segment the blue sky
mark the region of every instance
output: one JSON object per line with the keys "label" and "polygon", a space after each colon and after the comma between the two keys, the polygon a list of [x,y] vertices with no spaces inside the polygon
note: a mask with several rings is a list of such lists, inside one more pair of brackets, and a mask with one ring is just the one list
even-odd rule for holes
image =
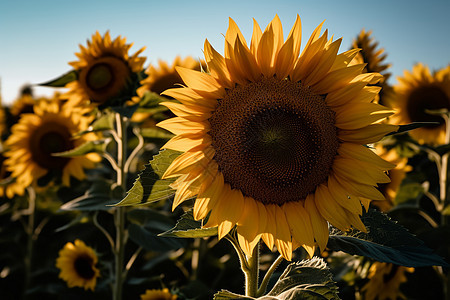
{"label": "blue sky", "polygon": [[[78,44],[84,44],[97,29],[102,34],[108,29],[113,37],[120,35],[125,36],[128,42],[133,42],[132,53],[142,47],[146,47],[144,54],[147,58],[145,66],[156,63],[160,59],[171,62],[176,55],[202,57],[202,47],[206,37],[219,52],[223,53],[224,36],[228,25],[228,17],[232,17],[241,29],[246,39],[250,40],[253,17],[263,29],[277,13],[283,24],[285,35],[289,32],[298,13],[302,21],[303,44],[319,23],[326,19],[324,27],[336,38],[343,37],[340,52],[347,50],[361,29],[372,30],[373,36],[388,55],[386,61],[392,64],[390,71],[394,75],[390,83],[396,83],[395,76],[402,75],[404,69],[410,70],[415,63],[421,62],[433,69],[439,69],[450,63],[450,23],[448,19],[450,12],[450,0],[435,0],[421,1],[411,0],[353,1],[341,0],[318,1],[308,0],[286,1],[255,1],[233,0],[216,2],[212,1],[152,1],[148,0],[110,1],[94,0],[64,1],[2,0],[0,4],[0,36],[1,44],[0,66],[1,94],[5,104],[11,103],[17,96],[21,86],[27,83],[36,83],[48,81],[70,70],[69,61],[77,60],[73,52],[78,52]],[[36,96],[53,94],[53,88],[35,88]]]}

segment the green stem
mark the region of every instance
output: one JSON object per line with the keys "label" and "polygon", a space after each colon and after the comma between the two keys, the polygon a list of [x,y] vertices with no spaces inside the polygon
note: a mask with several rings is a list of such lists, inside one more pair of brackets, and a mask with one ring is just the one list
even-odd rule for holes
{"label": "green stem", "polygon": [[27,189],[28,193],[28,206],[29,204],[28,211],[29,215],[28,218],[28,222],[26,230],[27,236],[27,244],[25,260],[24,262],[25,266],[25,270],[24,287],[23,292],[26,293],[30,285],[31,279],[31,268],[33,251],[34,241],[35,210],[36,202],[36,194],[32,186]]}
{"label": "green stem", "polygon": [[259,243],[258,243],[253,250],[252,256],[247,258],[248,270],[249,271],[245,273],[245,282],[246,296],[255,297],[257,297],[258,290],[259,270]]}
{"label": "green stem", "polygon": [[257,297],[261,297],[266,291],[269,281],[274,272],[279,265],[284,259],[280,254],[278,257],[272,264],[266,273],[259,288],[257,292]]}
{"label": "green stem", "polygon": [[[125,224],[125,207],[117,207],[114,213],[114,217],[116,232],[116,237],[114,253],[115,255],[115,279],[113,289],[113,300],[122,300],[124,277],[124,251],[126,241]],[[125,197],[126,189],[126,179],[127,173],[125,169],[126,157],[127,136],[126,125],[127,120],[118,113],[116,113],[116,124],[117,136],[116,140],[117,144],[117,164],[118,168],[117,173],[117,188],[120,188],[122,193],[122,198]]]}

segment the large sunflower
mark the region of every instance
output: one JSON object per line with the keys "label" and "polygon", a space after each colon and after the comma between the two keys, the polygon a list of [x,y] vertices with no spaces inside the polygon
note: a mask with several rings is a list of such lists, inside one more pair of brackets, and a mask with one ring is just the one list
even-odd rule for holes
{"label": "large sunflower", "polygon": [[122,92],[128,88],[128,85],[134,74],[141,72],[146,58],[138,55],[146,48],[142,48],[130,57],[127,52],[131,48],[132,44],[126,44],[126,39],[119,36],[112,41],[109,32],[105,33],[104,38],[97,32],[92,37],[92,42],[87,40],[87,48],[80,45],[81,52],[76,54],[79,60],[68,63],[78,72],[78,79],[67,84],[66,87],[70,90],[62,96],[75,106],[79,106],[90,102],[97,105],[105,104],[108,100],[119,97]]}
{"label": "large sunflower", "polygon": [[94,250],[82,241],[77,239],[74,243],[67,243],[59,252],[59,256],[56,261],[56,266],[60,271],[59,277],[65,281],[66,281],[69,288],[76,287],[81,287],[86,290],[91,289],[92,291],[95,289],[97,278],[100,277],[100,272],[96,265],[98,262],[98,258]]}
{"label": "large sunflower", "polygon": [[322,251],[328,240],[328,222],[342,230],[347,230],[352,226],[365,231],[359,216],[362,212],[360,197],[384,199],[376,187],[377,183],[387,183],[389,179],[384,171],[393,167],[373,153],[365,144],[375,142],[388,133],[396,130],[398,126],[376,123],[392,113],[378,104],[370,103],[380,88],[365,86],[380,79],[381,75],[371,73],[361,74],[365,65],[347,66],[358,50],[337,54],[341,39],[333,42],[326,32],[320,36],[322,24],[316,28],[300,55],[301,24],[299,16],[285,42],[280,20],[277,15],[263,32],[255,21],[250,48],[232,18],[225,36],[225,57],[221,56],[206,40],[204,51],[209,73],[204,73],[182,68],[176,68],[187,87],[171,89],[163,93],[178,99],[181,103],[165,103],[178,117],[163,121],[158,126],[177,134],[163,147],[185,152],[171,163],[163,178],[179,177],[173,186],[177,189],[173,205],[177,206],[185,200],[196,195],[193,213],[196,220],[208,218],[205,227],[218,226],[218,236],[222,239],[236,224],[239,243],[247,255],[251,255],[254,247],[261,238],[271,250],[274,245],[286,259],[291,259],[293,249],[302,245],[312,256],[316,241]]}
{"label": "large sunflower", "polygon": [[89,140],[96,139],[95,134],[88,134],[73,139],[73,135],[87,128],[89,123],[92,119],[72,110],[70,106],[64,105],[56,99],[51,101],[41,100],[34,106],[34,114],[22,114],[19,122],[12,127],[12,133],[5,143],[8,150],[4,154],[6,158],[5,163],[7,169],[20,185],[25,187],[30,185],[49,173],[62,178],[62,183],[67,186],[70,184],[70,175],[80,180],[85,178],[84,168],[93,168],[100,160],[100,156],[94,152],[81,156],[70,158],[53,156],[53,153],[63,152],[73,149]]}
{"label": "large sunflower", "polygon": [[414,66],[411,72],[404,70],[404,77],[396,77],[399,83],[394,86],[394,92],[387,95],[387,104],[396,110],[396,114],[390,118],[390,122],[397,124],[403,124],[413,122],[438,122],[439,124],[424,127],[410,131],[410,135],[420,143],[423,144],[439,145],[445,143],[446,126],[443,118],[426,113],[426,110],[435,110],[443,108],[450,110],[450,65],[432,74],[427,66],[419,63]]}
{"label": "large sunflower", "polygon": [[167,288],[163,288],[165,289],[158,289],[160,290],[155,289],[151,290],[146,290],[145,294],[141,295],[141,300],[176,300],[177,298],[177,296],[171,293],[170,292]]}
{"label": "large sunflower", "polygon": [[362,291],[366,300],[380,300],[407,299],[400,291],[400,284],[407,282],[406,272],[413,273],[415,268],[394,265],[390,263],[374,262],[370,268],[368,277],[369,281],[363,286]]}

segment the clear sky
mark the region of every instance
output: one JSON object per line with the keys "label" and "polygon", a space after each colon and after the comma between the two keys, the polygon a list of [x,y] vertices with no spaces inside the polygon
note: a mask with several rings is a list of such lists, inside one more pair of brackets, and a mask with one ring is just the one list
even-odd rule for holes
{"label": "clear sky", "polygon": [[[396,83],[395,76],[402,75],[404,69],[410,70],[415,63],[421,62],[433,69],[438,69],[450,64],[450,0],[398,0],[362,1],[334,0],[324,1],[302,0],[289,1],[263,0],[255,1],[233,0],[224,1],[132,0],[125,1],[81,0],[77,1],[65,0],[52,1],[44,0],[0,0],[0,68],[1,92],[4,104],[11,103],[17,96],[21,86],[50,80],[70,70],[69,61],[77,60],[73,52],[79,52],[78,44],[84,44],[97,29],[102,34],[109,29],[113,38],[119,35],[125,36],[128,42],[133,42],[132,53],[142,47],[146,47],[144,54],[147,58],[145,66],[156,63],[160,59],[172,62],[176,55],[203,57],[202,49],[205,38],[223,55],[224,36],[228,25],[228,17],[233,17],[246,38],[250,40],[252,29],[252,17],[257,20],[263,30],[277,13],[283,24],[285,35],[289,32],[298,13],[302,21],[303,44],[319,23],[326,19],[325,26],[335,38],[344,37],[340,52],[347,50],[361,29],[372,30],[373,36],[388,55],[386,61],[392,64],[390,71],[394,75],[390,83]],[[53,88],[35,88],[36,96],[53,94]]]}

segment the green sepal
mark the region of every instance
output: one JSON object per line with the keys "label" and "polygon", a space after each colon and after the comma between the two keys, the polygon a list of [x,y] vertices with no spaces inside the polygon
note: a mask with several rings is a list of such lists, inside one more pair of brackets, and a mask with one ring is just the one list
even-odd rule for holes
{"label": "green sepal", "polygon": [[157,201],[171,198],[176,191],[169,186],[174,182],[175,179],[162,179],[163,175],[174,159],[179,156],[182,152],[171,150],[162,150],[159,154],[154,156],[150,163],[146,165],[143,171],[141,171],[132,188],[128,191],[126,196],[123,200],[116,204],[118,206],[133,206],[151,203]]}
{"label": "green sepal", "polygon": [[54,156],[61,157],[72,157],[81,156],[90,153],[104,153],[105,151],[106,146],[109,142],[112,139],[108,138],[107,138],[105,139],[90,141],[88,141],[77,147],[73,149],[63,152],[57,153],[55,153],[51,154]]}
{"label": "green sepal", "polygon": [[408,267],[441,266],[449,266],[446,262],[429,248],[419,239],[412,234],[406,229],[393,221],[385,214],[371,208],[368,213],[363,213],[361,219],[368,231],[367,233],[362,232],[355,229],[348,232],[342,232],[333,228],[328,241],[327,247],[334,251],[342,251],[352,255],[356,255],[365,256],[381,262],[385,262]]}
{"label": "green sepal", "polygon": [[160,236],[167,237],[195,238],[200,238],[205,237],[216,236],[218,233],[217,227],[207,228],[202,228],[202,221],[195,221],[193,215],[193,211],[194,210],[190,209],[183,214],[172,229],[171,229],[158,235]]}
{"label": "green sepal", "polygon": [[69,83],[78,79],[78,73],[75,69],[64,74],[57,78],[47,82],[38,84],[40,86],[59,87],[63,87],[68,83]]}
{"label": "green sepal", "polygon": [[419,128],[427,126],[436,125],[440,124],[437,122],[414,122],[412,123],[403,125],[399,125],[399,129],[397,131],[386,134],[386,136],[394,135],[403,133]]}

